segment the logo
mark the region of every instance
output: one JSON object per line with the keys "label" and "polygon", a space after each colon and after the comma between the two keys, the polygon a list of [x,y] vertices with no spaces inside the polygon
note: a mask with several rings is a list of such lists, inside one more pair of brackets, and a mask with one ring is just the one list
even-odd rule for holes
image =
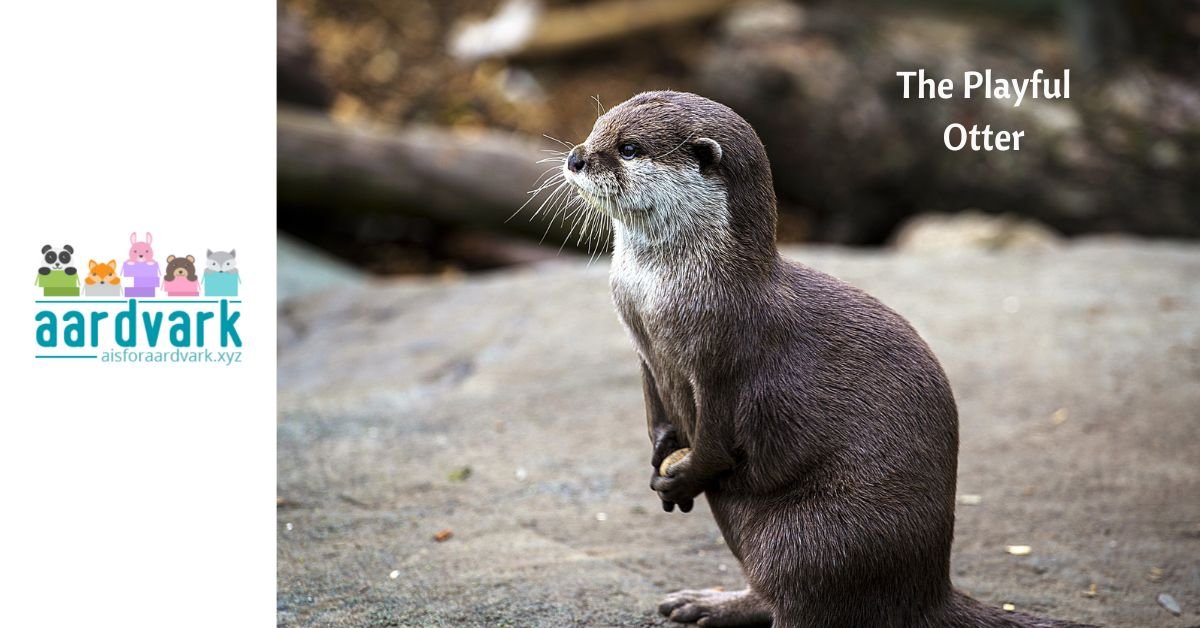
{"label": "logo", "polygon": [[[192,254],[172,255],[157,259],[152,233],[130,233],[128,255],[121,263],[107,250],[98,256],[99,251],[77,251],[71,244],[44,244],[34,284],[38,291],[34,318],[38,360],[76,359],[113,363],[204,363],[230,365],[242,362],[242,340],[239,334],[241,275],[238,268],[236,250],[206,250],[203,264]],[[87,258],[86,268],[80,261]]]}

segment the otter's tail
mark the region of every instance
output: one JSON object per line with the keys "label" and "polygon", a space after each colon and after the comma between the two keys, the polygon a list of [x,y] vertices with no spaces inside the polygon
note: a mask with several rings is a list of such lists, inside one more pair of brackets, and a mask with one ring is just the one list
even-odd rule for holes
{"label": "otter's tail", "polygon": [[1012,612],[989,606],[971,598],[955,589],[951,602],[948,615],[949,625],[976,628],[1097,628],[1091,625],[1038,617],[1017,612]]}

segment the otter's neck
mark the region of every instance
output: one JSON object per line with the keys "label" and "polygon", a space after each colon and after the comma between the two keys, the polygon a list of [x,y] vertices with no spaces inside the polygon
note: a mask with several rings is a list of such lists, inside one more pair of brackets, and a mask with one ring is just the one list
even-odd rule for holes
{"label": "otter's neck", "polygon": [[725,223],[698,228],[679,227],[671,230],[649,231],[645,228],[645,221],[638,222],[613,219],[613,259],[612,272],[615,276],[652,274],[666,280],[694,286],[704,286],[726,289],[757,283],[758,279],[770,277],[780,262],[773,238],[766,246],[746,246],[743,240]]}
{"label": "otter's neck", "polygon": [[[724,188],[688,198],[671,197],[669,205],[659,205],[645,212],[632,213],[613,218],[614,271],[618,273],[622,266],[656,270],[668,274],[680,274],[693,281],[721,280],[728,277],[735,281],[769,275],[780,262],[775,242],[775,211],[773,195],[760,201],[755,207],[738,207],[738,212],[732,212]],[[759,217],[748,221],[746,216]]]}

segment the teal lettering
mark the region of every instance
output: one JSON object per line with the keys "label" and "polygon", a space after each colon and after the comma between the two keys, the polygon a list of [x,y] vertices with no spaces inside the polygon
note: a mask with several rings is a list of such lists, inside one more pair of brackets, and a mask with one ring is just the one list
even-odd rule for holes
{"label": "teal lettering", "polygon": [[235,324],[240,317],[240,312],[236,312],[230,317],[228,310],[228,301],[225,299],[221,299],[221,319],[220,323],[221,337],[220,344],[223,348],[228,345],[230,339],[236,347],[241,347],[242,343],[238,334],[235,328]]}
{"label": "teal lettering", "polygon": [[92,347],[97,347],[99,339],[99,322],[108,317],[108,313],[103,311],[93,311],[91,314],[91,341],[90,343]]}
{"label": "teal lettering", "polygon": [[207,320],[214,318],[214,314],[210,312],[201,311],[196,313],[196,347],[204,347],[204,327]]}
{"label": "teal lettering", "polygon": [[178,347],[186,347],[190,345],[191,339],[190,322],[188,314],[179,310],[169,315],[168,319],[175,322],[170,331],[170,341],[173,346]]}
{"label": "teal lettering", "polygon": [[41,311],[35,316],[35,320],[44,322],[37,327],[36,337],[38,344],[43,347],[55,347],[57,344],[57,318],[51,311]]}
{"label": "teal lettering", "polygon": [[[136,301],[132,299],[128,299],[129,306],[127,310],[118,313],[115,317],[115,336],[117,344],[122,347],[135,347],[137,339],[136,312]],[[128,333],[123,332],[127,329]]]}
{"label": "teal lettering", "polygon": [[77,348],[83,347],[85,343],[85,319],[82,313],[78,311],[68,311],[62,315],[64,325],[63,336],[65,344],[70,347]]}
{"label": "teal lettering", "polygon": [[152,318],[148,312],[143,312],[142,316],[146,331],[149,346],[156,348],[163,319],[162,312],[156,312]]}

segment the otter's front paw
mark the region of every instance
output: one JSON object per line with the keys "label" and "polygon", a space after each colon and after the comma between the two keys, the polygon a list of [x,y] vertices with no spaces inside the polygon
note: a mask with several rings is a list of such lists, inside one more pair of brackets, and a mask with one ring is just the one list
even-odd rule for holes
{"label": "otter's front paw", "polygon": [[682,512],[688,512],[692,509],[694,498],[704,490],[704,481],[693,471],[692,456],[690,453],[680,461],[675,463],[670,466],[668,475],[660,475],[658,468],[653,473],[650,485],[652,489],[657,492],[664,503],[664,510],[669,512],[673,509],[667,504],[678,504]]}
{"label": "otter's front paw", "polygon": [[[691,497],[678,502],[672,501],[665,498],[660,493],[661,504],[664,511],[669,513],[674,511],[677,504],[681,512],[686,513],[690,512],[694,505],[694,501]],[[657,472],[655,472],[655,476],[651,478],[651,484],[653,488],[655,477],[657,477]]]}
{"label": "otter's front paw", "polygon": [[674,427],[659,430],[654,439],[651,464],[656,470],[660,467],[664,459],[673,452],[682,448],[683,446],[680,441],[677,431]]}

